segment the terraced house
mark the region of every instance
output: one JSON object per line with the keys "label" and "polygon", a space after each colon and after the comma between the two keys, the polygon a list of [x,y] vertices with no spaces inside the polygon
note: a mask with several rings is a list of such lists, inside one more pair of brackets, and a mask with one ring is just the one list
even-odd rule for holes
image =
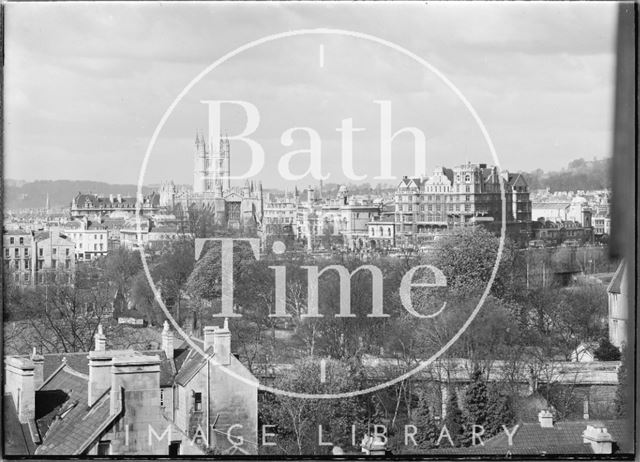
{"label": "terraced house", "polygon": [[5,453],[10,455],[64,456],[81,455],[117,455],[250,454],[257,454],[257,381],[230,351],[230,333],[226,321],[223,327],[207,326],[203,340],[191,340],[175,347],[173,334],[166,322],[162,335],[162,349],[141,352],[130,350],[110,350],[106,348],[106,338],[100,326],[95,336],[95,349],[89,352],[38,355],[35,351],[31,356],[11,356],[5,358],[5,390],[4,401]]}

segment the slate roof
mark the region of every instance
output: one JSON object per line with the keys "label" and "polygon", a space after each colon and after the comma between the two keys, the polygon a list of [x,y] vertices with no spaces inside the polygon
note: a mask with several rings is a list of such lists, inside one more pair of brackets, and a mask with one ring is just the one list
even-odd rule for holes
{"label": "slate roof", "polygon": [[[45,381],[35,394],[36,416],[31,426],[19,422],[11,396],[5,396],[5,450],[17,455],[35,454],[40,455],[67,455],[82,454],[110,427],[122,412],[122,399],[118,400],[116,413],[110,413],[111,401],[109,389],[92,406],[88,407],[89,352],[76,353],[57,353],[44,355],[43,374]],[[213,347],[209,348],[207,357],[203,357],[191,348],[187,342],[174,349],[174,360],[169,360],[163,350],[145,350],[142,354],[151,354],[160,356],[160,387],[169,387],[176,383],[187,384],[213,354]],[[36,446],[30,435],[36,435],[36,442],[42,441],[42,445]],[[191,339],[202,349],[203,340]]]}
{"label": "slate roof", "polygon": [[203,356],[193,349],[190,350],[179,371],[175,378],[175,383],[185,386],[206,363],[209,357],[213,355],[213,347],[211,347],[205,352],[207,356]]}
{"label": "slate roof", "polygon": [[[513,438],[513,447],[534,448],[551,453],[550,448],[576,448],[583,444],[583,439],[582,435],[588,425],[602,423],[617,444],[614,452],[628,452],[633,450],[630,430],[627,423],[622,420],[596,421],[583,420],[581,421],[555,422],[552,428],[543,428],[537,423],[521,423]],[[502,432],[485,442],[485,446],[495,448],[508,448],[508,441],[506,433]],[[571,453],[565,449],[564,454]],[[590,447],[586,447],[590,453]]]}
{"label": "slate roof", "polygon": [[12,229],[8,230],[3,230],[3,235],[8,235],[15,236],[13,235],[24,236],[32,234],[28,231],[23,229]]}
{"label": "slate roof", "polygon": [[551,455],[555,454],[562,455],[573,455],[592,454],[590,446],[586,444],[578,444],[562,446],[529,447],[525,447],[513,446],[509,448],[484,446],[477,444],[476,446],[457,448],[450,447],[431,449],[426,452],[430,455],[458,455],[462,456],[469,455],[493,455],[504,456],[513,455],[530,456]]}
{"label": "slate roof", "polygon": [[64,230],[81,229],[82,227],[82,223],[79,221],[71,220],[73,221],[68,221],[68,222],[64,224],[63,228]]}
{"label": "slate roof", "polygon": [[399,188],[403,187],[408,188],[415,186],[419,191],[422,187],[423,181],[421,178],[415,178],[403,177],[398,187]]}
{"label": "slate roof", "polygon": [[621,285],[624,277],[626,273],[625,267],[625,263],[623,260],[618,267],[612,279],[607,288],[607,293],[617,293],[617,294],[621,293]]}
{"label": "slate roof", "polygon": [[568,202],[532,202],[532,208],[535,209],[547,209],[551,210],[564,209],[569,208],[571,204]]}
{"label": "slate roof", "polygon": [[526,180],[522,174],[520,173],[516,173],[514,174],[509,174],[508,179],[508,184],[512,186],[517,184],[518,182],[522,185],[527,186],[527,184]]}
{"label": "slate roof", "polygon": [[[44,354],[43,376],[45,380],[61,366],[63,362],[63,358],[66,359],[66,364],[74,370],[82,374],[89,375],[88,352],[80,352],[78,353],[64,353]],[[176,369],[172,361],[167,358],[166,353],[162,350],[145,350],[140,353],[147,354],[158,355],[160,358],[160,387],[169,387],[173,385],[174,377],[176,373]]]}
{"label": "slate roof", "polygon": [[[509,454],[514,455],[573,455],[592,454],[591,445],[583,443],[583,434],[588,424],[594,424],[594,421],[583,421],[556,422],[552,428],[542,428],[539,423],[520,423],[519,427],[513,436],[513,446],[508,446],[508,438],[503,431],[489,439],[483,439],[484,445],[478,444],[474,446],[458,448],[448,447],[447,439],[443,440],[443,446],[425,451],[430,455],[505,455]],[[627,423],[621,420],[612,420],[608,421],[597,421],[603,424],[614,440],[613,453],[632,453],[633,447],[632,432]],[[513,425],[508,429],[513,432]]]}
{"label": "slate roof", "polygon": [[136,197],[129,197],[121,196],[121,201],[117,201],[117,195],[113,195],[113,201],[107,196],[100,196],[96,194],[83,194],[79,193],[74,199],[76,206],[83,209],[89,203],[91,208],[112,207],[117,203],[123,204],[124,207],[135,207],[136,203]]}
{"label": "slate roof", "polygon": [[35,445],[30,435],[29,425],[20,423],[13,401],[11,394],[4,394],[3,417],[4,447],[4,453],[8,455],[32,455],[35,451]]}
{"label": "slate roof", "polygon": [[106,391],[93,406],[88,407],[88,377],[74,370],[68,366],[63,366],[53,376],[49,377],[36,394],[36,405],[38,429],[43,437],[43,442],[35,452],[39,455],[66,455],[81,454],[118,417],[122,409],[112,415],[110,411],[110,390]]}

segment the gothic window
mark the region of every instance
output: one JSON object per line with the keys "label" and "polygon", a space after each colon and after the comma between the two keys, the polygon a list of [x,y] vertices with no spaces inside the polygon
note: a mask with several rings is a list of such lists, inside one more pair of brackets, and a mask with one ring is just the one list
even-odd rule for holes
{"label": "gothic window", "polygon": [[234,202],[232,203],[228,203],[229,209],[229,220],[234,220],[239,221],[241,217],[240,208],[240,203],[236,203]]}

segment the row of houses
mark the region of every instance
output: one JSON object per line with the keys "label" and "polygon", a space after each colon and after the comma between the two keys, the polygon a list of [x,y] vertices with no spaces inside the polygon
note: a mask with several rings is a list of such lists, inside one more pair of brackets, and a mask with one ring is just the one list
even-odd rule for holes
{"label": "row of houses", "polygon": [[162,349],[142,351],[107,349],[107,338],[100,325],[95,335],[95,349],[88,352],[49,354],[5,357],[4,418],[5,454],[13,456],[144,455],[166,456],[217,454],[257,454],[257,381],[249,371],[231,352],[231,333],[225,320],[224,326],[209,326],[204,328],[204,338],[177,343],[167,322],[162,333]]}
{"label": "row of houses", "polygon": [[136,218],[96,217],[92,219],[84,217],[53,226],[47,230],[32,230],[18,229],[6,230],[3,234],[3,259],[15,282],[21,285],[44,284],[51,277],[57,278],[56,283],[70,282],[77,262],[90,261],[106,255],[115,248],[122,247],[132,250],[139,246],[139,235],[143,246],[152,250],[189,236],[183,232],[173,216],[140,217],[141,225],[139,233]]}

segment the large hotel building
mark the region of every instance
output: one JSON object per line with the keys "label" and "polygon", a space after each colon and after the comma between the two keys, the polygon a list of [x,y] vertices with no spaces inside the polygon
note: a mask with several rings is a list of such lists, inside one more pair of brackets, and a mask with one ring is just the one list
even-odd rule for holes
{"label": "large hotel building", "polygon": [[509,173],[505,171],[499,172],[498,167],[468,163],[452,168],[435,167],[432,177],[412,178],[404,177],[396,190],[394,219],[397,234],[401,236],[409,236],[432,232],[470,223],[502,223],[501,183],[504,187],[506,203],[506,223],[527,223],[531,221],[531,203],[527,184],[522,175]]}

